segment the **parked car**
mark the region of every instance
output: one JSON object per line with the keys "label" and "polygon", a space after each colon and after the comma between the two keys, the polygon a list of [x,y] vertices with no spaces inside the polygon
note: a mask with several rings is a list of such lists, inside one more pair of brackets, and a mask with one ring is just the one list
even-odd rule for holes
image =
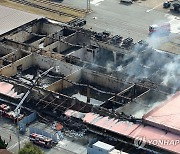
{"label": "parked car", "polygon": [[167,1],[163,3],[163,8],[169,8],[171,6],[171,2],[169,1]]}
{"label": "parked car", "polygon": [[120,2],[129,3],[133,3],[133,0],[120,0]]}

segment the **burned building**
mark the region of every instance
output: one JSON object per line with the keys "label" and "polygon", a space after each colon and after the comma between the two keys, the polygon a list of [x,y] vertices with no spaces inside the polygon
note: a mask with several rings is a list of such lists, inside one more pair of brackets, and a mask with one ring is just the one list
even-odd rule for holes
{"label": "burned building", "polygon": [[[85,129],[102,136],[108,136],[127,145],[132,146],[133,138],[131,132],[139,127],[145,127],[142,119],[143,115],[153,109],[163,101],[180,89],[179,81],[180,73],[178,69],[180,62],[180,57],[177,55],[153,49],[145,42],[141,41],[135,44],[131,38],[124,39],[120,36],[112,36],[107,32],[99,33],[78,27],[71,27],[67,25],[59,23],[51,23],[48,19],[43,18],[32,21],[2,35],[0,39],[0,81],[10,83],[16,87],[17,94],[24,93],[30,89],[32,91],[22,106],[36,110],[42,116],[60,121],[65,127],[76,130]],[[123,131],[130,123],[132,126],[128,132]],[[169,150],[162,147],[157,147],[153,150],[158,151],[160,149]],[[109,121],[110,124],[102,126],[105,121]],[[149,146],[142,150],[152,149],[150,144]],[[46,75],[41,77],[42,72],[46,72]],[[36,84],[33,83],[40,77]],[[105,135],[99,132],[106,132]],[[123,127],[119,126],[123,122]],[[118,138],[122,137],[121,142]],[[140,149],[132,148],[137,151]],[[20,99],[12,97],[14,99]]]}

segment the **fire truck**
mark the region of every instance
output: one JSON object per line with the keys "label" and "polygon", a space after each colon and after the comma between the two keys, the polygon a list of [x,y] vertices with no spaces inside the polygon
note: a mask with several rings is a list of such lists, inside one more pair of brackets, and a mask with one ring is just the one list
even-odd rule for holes
{"label": "fire truck", "polygon": [[9,108],[11,107],[5,104],[1,104],[0,106],[0,110],[1,114],[9,112],[11,109]]}
{"label": "fire truck", "polygon": [[163,23],[165,24],[154,25],[150,25],[149,28],[149,35],[156,33],[157,34],[170,34],[170,23]]}
{"label": "fire truck", "polygon": [[23,114],[19,114],[17,117],[14,111],[12,111],[10,106],[5,104],[1,104],[0,107],[0,111],[2,116],[6,117],[13,120],[15,122],[19,121],[25,116]]}
{"label": "fire truck", "polygon": [[30,141],[34,143],[35,144],[39,145],[45,148],[52,148],[53,144],[53,140],[52,139],[42,135],[34,133],[33,133],[29,135]]}

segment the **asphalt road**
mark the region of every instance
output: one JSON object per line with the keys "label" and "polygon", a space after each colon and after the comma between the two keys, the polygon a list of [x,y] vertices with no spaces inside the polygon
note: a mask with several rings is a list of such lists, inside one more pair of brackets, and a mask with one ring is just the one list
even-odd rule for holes
{"label": "asphalt road", "polygon": [[[105,30],[112,32],[112,34],[117,34],[121,35],[125,38],[128,37],[132,37],[134,40],[136,42],[143,39],[143,40],[147,38],[148,36],[148,31],[149,25],[162,23],[167,22],[171,22],[173,26],[177,28],[178,27],[173,25],[178,25],[178,24],[180,20],[175,18],[177,18],[177,16],[170,14],[165,10],[157,10],[157,7],[162,7],[158,5],[151,8],[150,8],[143,6],[138,5],[138,3],[135,3],[131,5],[128,5],[120,3],[119,0],[91,0],[91,9],[94,11],[86,16],[87,24],[84,28],[92,28],[93,30],[101,32]],[[83,0],[64,0],[63,4],[64,3],[75,7],[82,8],[86,8],[86,2]],[[180,31],[180,26],[179,29]]]}
{"label": "asphalt road", "polygon": [[[16,125],[12,123],[12,121],[2,117],[0,117],[0,135],[3,140],[5,140],[8,145],[7,149],[13,153],[13,154],[17,154],[18,152],[19,147],[18,140],[17,129]],[[78,144],[80,143],[75,142],[73,138],[68,137],[64,136],[66,137],[61,141],[54,147],[50,149],[41,149],[47,154],[86,154],[87,152],[86,145]],[[54,134],[53,130],[52,130],[51,126],[36,121],[28,127],[32,127],[39,128],[53,134]],[[29,132],[27,131],[25,135],[18,134],[20,135],[20,148],[22,148],[26,142],[29,142],[29,136],[28,138]],[[10,134],[11,136],[11,141],[10,138]],[[28,128],[27,129],[28,131]]]}
{"label": "asphalt road", "polygon": [[[2,139],[6,141],[7,144],[8,142],[8,146],[7,149],[13,153],[17,154],[18,152],[19,146],[18,141],[17,130],[15,125],[12,121],[8,120],[5,118],[0,117],[0,135]],[[26,136],[24,136],[20,135],[20,146],[21,148],[24,144],[24,143],[28,141],[30,139]],[[10,138],[10,134],[11,136],[11,141]]]}

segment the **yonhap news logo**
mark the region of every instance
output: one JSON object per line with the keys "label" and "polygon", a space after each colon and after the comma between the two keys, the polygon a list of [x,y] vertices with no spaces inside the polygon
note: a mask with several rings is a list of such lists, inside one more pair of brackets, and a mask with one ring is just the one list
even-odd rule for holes
{"label": "yonhap news logo", "polygon": [[146,141],[145,137],[141,136],[137,136],[134,141],[134,145],[139,148],[143,148],[145,146],[146,142]]}
{"label": "yonhap news logo", "polygon": [[164,146],[162,145],[171,146],[175,146],[179,144],[180,144],[180,139],[171,140],[167,139],[146,139],[146,137],[142,136],[137,136],[134,140],[134,145],[139,148],[143,148],[146,144],[153,145],[159,146],[157,145]]}

